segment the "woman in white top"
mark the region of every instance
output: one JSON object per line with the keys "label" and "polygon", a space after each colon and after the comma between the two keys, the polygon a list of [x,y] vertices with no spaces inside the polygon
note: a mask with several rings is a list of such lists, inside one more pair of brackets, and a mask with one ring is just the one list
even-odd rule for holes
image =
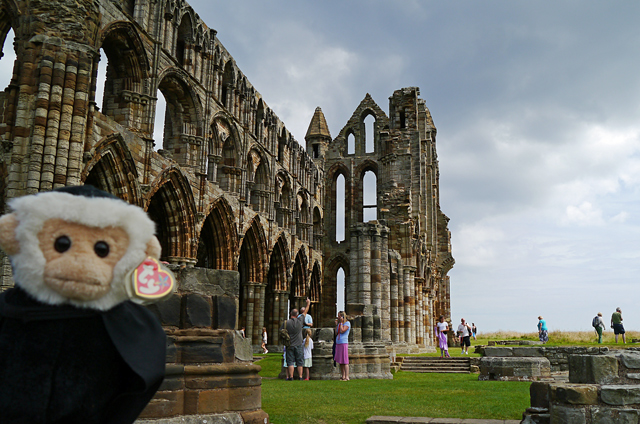
{"label": "woman in white top", "polygon": [[441,358],[445,356],[450,357],[448,350],[448,346],[447,335],[449,329],[448,324],[445,320],[443,315],[441,315],[437,324],[436,328],[439,342],[439,346],[441,350]]}

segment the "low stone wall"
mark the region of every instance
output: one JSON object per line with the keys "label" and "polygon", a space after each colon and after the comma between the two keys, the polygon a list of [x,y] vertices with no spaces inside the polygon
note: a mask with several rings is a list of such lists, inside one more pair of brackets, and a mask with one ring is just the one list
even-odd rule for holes
{"label": "low stone wall", "polygon": [[615,351],[601,355],[573,355],[569,357],[569,383],[551,383],[533,382],[530,387],[531,405],[523,415],[523,424],[575,423],[587,424],[640,423],[640,353],[632,351]]}
{"label": "low stone wall", "polygon": [[477,346],[475,352],[480,353],[485,357],[544,357],[548,359],[551,367],[551,372],[569,371],[569,355],[602,355],[610,351],[607,347],[564,347],[560,346],[556,347],[550,346],[497,346],[493,347],[489,346]]}
{"label": "low stone wall", "polygon": [[511,381],[535,381],[543,379],[549,379],[551,376],[551,372],[549,360],[543,357],[484,357],[480,359],[479,372],[479,380],[484,381],[490,380]]}

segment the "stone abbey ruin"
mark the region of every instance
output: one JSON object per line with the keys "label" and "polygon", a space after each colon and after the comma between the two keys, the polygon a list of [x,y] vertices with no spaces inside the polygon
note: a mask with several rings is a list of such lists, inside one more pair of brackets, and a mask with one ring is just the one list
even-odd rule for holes
{"label": "stone abbey ruin", "polygon": [[[194,414],[239,414],[244,422],[264,422],[266,415],[260,408],[260,380],[251,359],[251,345],[259,344],[262,326],[267,328],[270,341],[276,341],[279,326],[308,295],[316,327],[331,327],[336,313],[339,270],[343,271],[345,311],[353,318],[353,344],[376,345],[376,353],[433,347],[435,317],[449,314],[449,271],[453,265],[447,219],[439,208],[439,174],[436,150],[436,128],[417,87],[397,89],[389,99],[388,115],[367,94],[334,139],[319,107],[310,119],[304,148],[294,138],[208,26],[188,4],[181,0],[29,0],[0,0],[0,36],[3,41],[12,29],[17,57],[9,85],[0,95],[0,213],[11,198],[68,185],[91,184],[145,209],[156,223],[164,259],[173,266],[179,279],[179,290],[170,300],[151,307],[163,323],[170,340],[166,382],[144,415],[149,419]],[[166,99],[163,139],[153,139],[158,93]],[[102,104],[95,104],[99,61],[107,62]],[[2,255],[2,287],[11,286],[11,266]],[[344,222],[338,220],[338,185],[344,183]],[[368,174],[374,176],[375,196],[369,196],[364,188]],[[235,330],[245,327],[248,340],[239,339]],[[375,122],[367,128],[366,118]]]}

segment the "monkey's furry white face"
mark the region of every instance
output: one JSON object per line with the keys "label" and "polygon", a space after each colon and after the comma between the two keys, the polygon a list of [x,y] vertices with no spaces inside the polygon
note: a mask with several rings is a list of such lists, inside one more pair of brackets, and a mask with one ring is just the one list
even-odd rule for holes
{"label": "monkey's furry white face", "polygon": [[116,199],[79,196],[62,192],[45,192],[15,199],[9,204],[19,223],[15,231],[15,237],[19,244],[19,252],[11,257],[16,284],[40,302],[54,305],[70,304],[78,307],[107,310],[129,298],[124,285],[124,276],[146,258],[147,243],[153,238],[155,225],[141,208]]}

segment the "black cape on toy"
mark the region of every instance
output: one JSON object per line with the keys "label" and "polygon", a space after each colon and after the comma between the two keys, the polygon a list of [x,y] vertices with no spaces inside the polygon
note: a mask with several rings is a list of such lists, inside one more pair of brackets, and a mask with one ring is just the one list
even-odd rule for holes
{"label": "black cape on toy", "polygon": [[65,188],[15,199],[10,204],[13,212],[0,218],[0,246],[11,258],[16,286],[0,295],[0,423],[49,423],[116,424],[133,423],[153,396],[164,378],[166,347],[166,335],[155,316],[138,304],[170,294],[174,277],[159,265],[160,246],[154,235],[154,224],[141,209],[90,186]]}

